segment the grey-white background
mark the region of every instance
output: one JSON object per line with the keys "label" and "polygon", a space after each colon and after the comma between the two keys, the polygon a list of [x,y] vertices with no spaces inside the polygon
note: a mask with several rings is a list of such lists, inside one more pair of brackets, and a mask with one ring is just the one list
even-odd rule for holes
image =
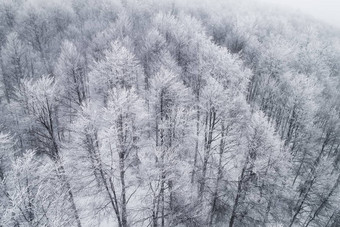
{"label": "grey-white background", "polygon": [[340,28],[340,0],[260,0],[264,2],[269,2],[282,7],[288,8],[299,11],[305,14],[308,14],[314,17],[339,28]]}

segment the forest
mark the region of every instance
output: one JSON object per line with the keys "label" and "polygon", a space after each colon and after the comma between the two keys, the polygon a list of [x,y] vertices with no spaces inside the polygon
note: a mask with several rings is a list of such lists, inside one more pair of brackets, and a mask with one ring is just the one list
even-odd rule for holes
{"label": "forest", "polygon": [[0,227],[228,227],[340,227],[340,29],[310,17],[250,0],[0,0]]}

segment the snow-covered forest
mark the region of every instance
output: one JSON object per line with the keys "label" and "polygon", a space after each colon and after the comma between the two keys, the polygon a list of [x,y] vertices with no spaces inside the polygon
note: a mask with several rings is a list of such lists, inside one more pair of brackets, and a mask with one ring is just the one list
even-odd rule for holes
{"label": "snow-covered forest", "polygon": [[250,0],[165,0],[0,0],[0,226],[5,227],[116,227],[161,227],[170,226],[187,227],[239,227],[274,226],[333,227],[340,225],[340,30],[303,15],[285,11]]}

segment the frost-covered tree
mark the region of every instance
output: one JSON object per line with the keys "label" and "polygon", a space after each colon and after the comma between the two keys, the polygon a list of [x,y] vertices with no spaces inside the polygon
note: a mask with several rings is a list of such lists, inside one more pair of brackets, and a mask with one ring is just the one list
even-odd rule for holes
{"label": "frost-covered tree", "polygon": [[63,164],[62,153],[62,148],[61,150],[63,139],[62,130],[58,122],[58,116],[56,95],[58,91],[55,83],[51,77],[44,76],[37,81],[29,80],[24,81],[19,92],[19,99],[23,107],[26,111],[26,113],[31,122],[30,129],[31,132],[34,137],[32,139],[37,149],[37,152],[47,156],[55,163],[58,173],[58,177],[60,177],[61,181],[64,185],[64,190],[66,190],[68,194],[72,212],[74,213],[74,217],[77,223],[77,226],[81,226],[79,215],[74,199],[74,195]]}
{"label": "frost-covered tree", "polygon": [[34,56],[31,49],[20,40],[17,33],[10,33],[7,37],[7,41],[1,52],[2,63],[3,65],[2,72],[3,82],[5,90],[5,94],[8,101],[11,99],[15,99],[15,91],[19,88],[21,79],[32,76],[34,68],[32,60],[34,60]]}
{"label": "frost-covered tree", "polygon": [[[116,220],[117,226],[126,226],[130,225],[129,217],[131,212],[128,205],[139,185],[137,173],[137,165],[139,161],[138,154],[138,145],[141,133],[139,126],[141,120],[143,120],[143,104],[133,89],[127,89],[121,88],[111,90],[108,95],[108,100],[107,107],[98,110],[95,116],[89,111],[93,110],[90,102],[80,115],[78,123],[83,126],[77,132],[86,137],[82,141],[88,158],[84,161],[90,163],[94,179],[97,185],[95,190],[109,200],[111,214]],[[106,201],[104,204],[98,203],[96,209],[105,208]],[[99,116],[101,120],[95,120]]]}
{"label": "frost-covered tree", "polygon": [[188,172],[181,176],[181,171],[188,165],[187,160],[190,148],[185,146],[191,144],[191,110],[188,105],[191,98],[188,90],[174,73],[162,67],[159,72],[150,80],[149,101],[149,123],[150,143],[142,151],[143,158],[141,161],[142,169],[147,172],[144,174],[145,180],[148,184],[145,185],[151,193],[145,197],[150,204],[151,217],[150,222],[153,226],[161,226],[172,225],[177,222],[181,222],[180,217],[180,210],[185,209],[185,204],[180,204],[179,199],[183,201],[182,196],[178,193],[180,188],[186,188],[182,181],[188,179]]}
{"label": "frost-covered tree", "polygon": [[339,74],[340,43],[337,29],[299,14],[288,12],[249,0],[230,1],[178,0],[161,1],[151,0],[70,0],[2,0],[0,4],[0,159],[0,221],[2,226],[284,226],[339,226],[340,220],[339,196],[340,130]]}
{"label": "frost-covered tree", "polygon": [[137,61],[132,53],[120,43],[117,41],[111,43],[111,48],[105,52],[105,56],[104,59],[94,64],[93,69],[89,75],[89,81],[91,85],[90,92],[91,98],[100,100],[106,105],[108,97],[108,92],[114,88],[124,88],[128,89],[134,86],[138,91],[139,85],[139,79],[142,72],[139,66]]}

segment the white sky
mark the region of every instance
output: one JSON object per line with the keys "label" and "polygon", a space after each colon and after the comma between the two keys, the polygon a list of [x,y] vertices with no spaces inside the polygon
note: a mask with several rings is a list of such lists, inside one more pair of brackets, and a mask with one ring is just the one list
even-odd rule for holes
{"label": "white sky", "polygon": [[262,0],[260,1],[273,3],[288,8],[289,8],[301,11],[302,13],[310,15],[325,22],[337,27],[340,28],[340,0]]}

